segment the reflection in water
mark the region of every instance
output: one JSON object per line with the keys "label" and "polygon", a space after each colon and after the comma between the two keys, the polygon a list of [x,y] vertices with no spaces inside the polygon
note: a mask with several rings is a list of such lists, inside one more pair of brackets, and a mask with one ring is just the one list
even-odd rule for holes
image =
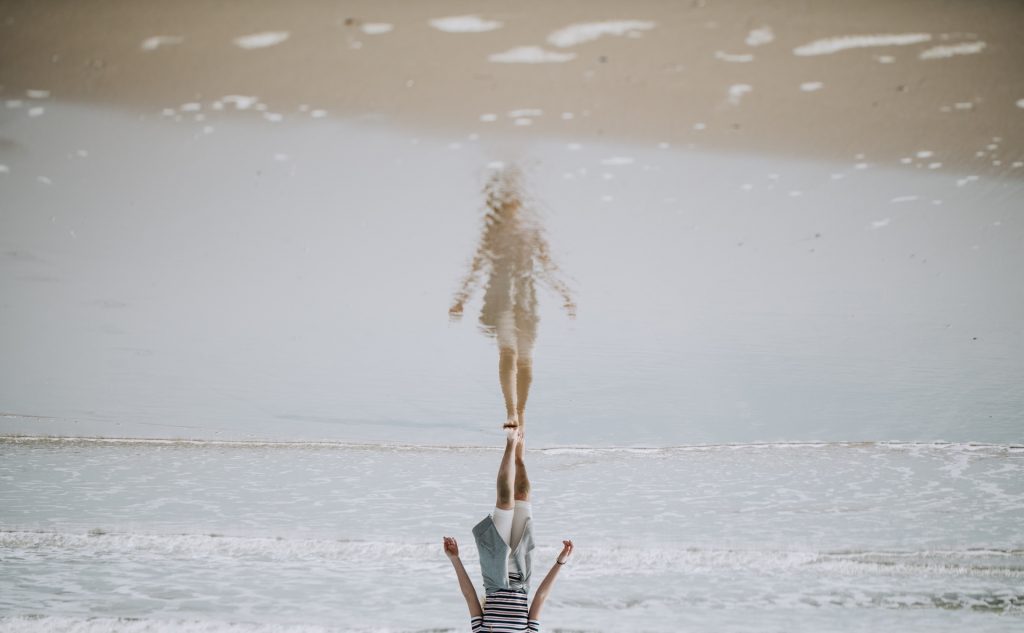
{"label": "reflection in water", "polygon": [[455,319],[461,317],[465,304],[478,288],[482,274],[486,271],[487,277],[483,306],[480,317],[481,329],[489,336],[496,337],[499,349],[499,377],[506,407],[506,427],[522,424],[525,406],[532,377],[532,351],[535,340],[538,321],[536,287],[539,280],[561,296],[564,307],[571,318],[575,316],[575,306],[569,286],[559,278],[559,269],[553,261],[537,214],[525,200],[522,187],[522,175],[516,167],[509,167],[495,172],[484,189],[487,210],[479,243],[468,272],[454,298],[448,314]]}

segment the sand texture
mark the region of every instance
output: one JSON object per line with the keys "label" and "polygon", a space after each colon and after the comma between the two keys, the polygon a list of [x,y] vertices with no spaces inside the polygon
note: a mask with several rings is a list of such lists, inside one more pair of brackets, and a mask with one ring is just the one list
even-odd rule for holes
{"label": "sand texture", "polygon": [[[488,126],[519,137],[621,138],[706,148],[842,158],[863,154],[872,160],[912,159],[923,170],[933,163],[988,174],[1011,173],[1024,141],[1024,43],[1019,36],[1024,7],[1020,2],[933,1],[703,2],[610,1],[444,2],[171,2],[145,1],[4,3],[0,10],[0,93],[8,102],[26,100],[26,91],[46,91],[52,99],[131,105],[151,114],[192,102],[207,107],[230,95],[256,98],[242,103],[282,117],[307,112],[469,132]],[[1000,154],[985,149],[995,136],[1003,142]],[[924,146],[933,160],[919,161],[913,154]]]}

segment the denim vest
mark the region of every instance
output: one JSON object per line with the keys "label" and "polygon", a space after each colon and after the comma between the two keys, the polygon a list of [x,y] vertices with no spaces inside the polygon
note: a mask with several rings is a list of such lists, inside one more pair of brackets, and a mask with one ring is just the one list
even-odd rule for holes
{"label": "denim vest", "polygon": [[[486,594],[498,589],[510,589],[528,593],[531,574],[532,558],[532,551],[535,547],[532,535],[532,518],[527,518],[521,540],[513,551],[502,539],[495,526],[491,517],[487,516],[472,529],[478,549],[483,580]],[[509,582],[509,563],[510,555],[522,576],[521,581]]]}

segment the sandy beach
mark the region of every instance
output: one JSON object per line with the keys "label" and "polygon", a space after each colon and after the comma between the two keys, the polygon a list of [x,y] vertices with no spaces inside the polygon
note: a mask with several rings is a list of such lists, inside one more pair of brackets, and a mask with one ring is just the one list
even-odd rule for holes
{"label": "sandy beach", "polygon": [[[287,5],[263,0],[242,3],[162,2],[150,1],[7,3],[0,9],[0,83],[4,99],[23,99],[26,90],[46,90],[54,99],[135,107],[147,115],[193,103],[211,104],[231,95],[250,97],[281,117],[316,109],[345,119],[365,119],[467,133],[500,132],[517,139],[552,137],[623,139],[712,149],[848,159],[855,156],[924,169],[935,164],[987,174],[1018,174],[1011,165],[1024,157],[1024,73],[1019,72],[1024,46],[1018,35],[1024,12],[1019,2],[913,1],[714,2],[598,1],[534,2],[305,2]],[[986,148],[997,137],[998,151]]]}

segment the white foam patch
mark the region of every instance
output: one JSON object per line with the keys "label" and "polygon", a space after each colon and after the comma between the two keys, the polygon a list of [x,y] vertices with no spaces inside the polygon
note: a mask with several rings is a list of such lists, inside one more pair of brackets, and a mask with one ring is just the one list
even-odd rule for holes
{"label": "white foam patch", "polygon": [[201,104],[197,102],[191,102],[183,104],[179,109],[183,112],[196,112],[201,110]]}
{"label": "white foam patch", "polygon": [[277,45],[287,40],[290,34],[286,31],[267,31],[234,38],[233,43],[237,46],[244,49],[255,49],[264,48]]}
{"label": "white foam patch", "polygon": [[184,41],[184,37],[178,36],[158,35],[147,38],[140,43],[140,49],[146,51],[153,51],[163,46],[171,46],[180,44]]}
{"label": "white foam patch", "polygon": [[561,63],[570,61],[576,58],[576,53],[562,53],[554,51],[549,51],[537,46],[519,46],[503,52],[489,55],[488,61],[496,63],[527,63],[531,64],[546,63]]}
{"label": "white foam patch", "polygon": [[269,112],[264,112],[263,117],[267,120],[275,123],[279,122],[283,120],[283,115],[279,113]]}
{"label": "white foam patch", "polygon": [[919,158],[928,158],[933,156],[934,152],[927,150],[921,150],[917,151],[915,155]]}
{"label": "white foam patch", "polygon": [[36,106],[28,110],[28,115],[31,117],[38,117],[43,115],[45,111],[43,107]]}
{"label": "white foam patch", "polygon": [[480,114],[479,120],[482,122],[495,122],[498,118],[497,114],[491,113]]}
{"label": "white foam patch", "polygon": [[903,196],[899,196],[895,197],[890,200],[891,203],[899,203],[910,202],[918,200],[920,198],[916,195],[907,195]]}
{"label": "white foam patch", "polygon": [[632,157],[620,156],[615,156],[604,159],[600,162],[604,165],[615,166],[619,166],[633,164],[636,160]]}
{"label": "white foam patch", "polygon": [[449,33],[473,33],[493,31],[502,27],[504,23],[494,20],[486,20],[477,15],[463,15],[459,16],[451,16],[429,20],[431,27]]}
{"label": "white foam patch", "polygon": [[1024,109],[1024,98],[1023,98],[1016,101],[1016,105],[1019,109],[1020,108]]}
{"label": "white foam patch", "polygon": [[226,95],[219,100],[222,102],[235,104],[234,105],[237,110],[245,110],[253,106],[258,102],[258,98],[254,96],[236,95]]}
{"label": "white foam patch", "polygon": [[729,95],[728,99],[731,104],[735,105],[739,105],[741,98],[752,91],[754,89],[748,84],[735,84],[730,86],[728,91]]}
{"label": "white foam patch", "polygon": [[748,46],[755,47],[773,42],[775,38],[772,28],[769,26],[763,26],[761,27],[750,31],[745,41]]}
{"label": "white foam patch", "polygon": [[47,99],[50,95],[50,91],[46,90],[30,89],[26,91],[26,96],[31,99]]}
{"label": "white foam patch", "polygon": [[751,54],[732,54],[719,50],[714,53],[715,58],[724,61],[734,63],[746,63],[754,61],[755,57]]}
{"label": "white foam patch", "polygon": [[969,184],[978,180],[978,176],[974,175],[969,175],[956,181],[956,187],[963,187]]}
{"label": "white foam patch", "polygon": [[976,54],[982,52],[987,46],[985,42],[980,41],[978,42],[967,42],[954,45],[943,45],[930,48],[922,52],[918,57],[923,60],[949,58],[954,56]]}
{"label": "white foam patch", "polygon": [[513,121],[516,126],[528,126],[532,125],[533,121],[531,118],[527,118],[523,117],[524,118],[518,118]]}
{"label": "white foam patch", "polygon": [[800,84],[801,91],[808,92],[814,92],[819,90],[825,85],[821,82],[814,81],[816,82],[805,82]]}
{"label": "white foam patch", "polygon": [[388,23],[379,23],[374,22],[362,24],[361,28],[362,32],[369,35],[377,35],[391,32],[394,28],[392,24]]}
{"label": "white foam patch", "polygon": [[656,25],[654,21],[632,20],[575,23],[553,32],[548,36],[547,41],[552,45],[564,48],[595,40],[607,35],[639,37],[643,31],[654,29]]}
{"label": "white foam patch", "polygon": [[882,64],[890,64],[895,62],[895,57],[888,55],[880,55],[875,57],[876,61]]}
{"label": "white foam patch", "polygon": [[884,219],[873,221],[871,223],[870,228],[874,229],[878,229],[887,226],[891,223],[891,218],[884,218]]}
{"label": "white foam patch", "polygon": [[5,174],[11,173],[10,172],[10,170],[8,166],[3,164],[0,164],[0,173]]}
{"label": "white foam patch", "polygon": [[845,50],[860,48],[909,45],[930,41],[932,36],[926,33],[905,33],[903,34],[884,34],[839,36],[820,39],[793,49],[793,53],[798,56],[811,56],[833,54]]}
{"label": "white foam patch", "polygon": [[511,110],[506,113],[509,118],[532,117],[543,116],[543,110],[535,108],[524,108],[522,109]]}
{"label": "white foam patch", "polygon": [[327,116],[327,111],[322,109],[315,109],[310,112],[310,116],[314,118],[323,118]]}

